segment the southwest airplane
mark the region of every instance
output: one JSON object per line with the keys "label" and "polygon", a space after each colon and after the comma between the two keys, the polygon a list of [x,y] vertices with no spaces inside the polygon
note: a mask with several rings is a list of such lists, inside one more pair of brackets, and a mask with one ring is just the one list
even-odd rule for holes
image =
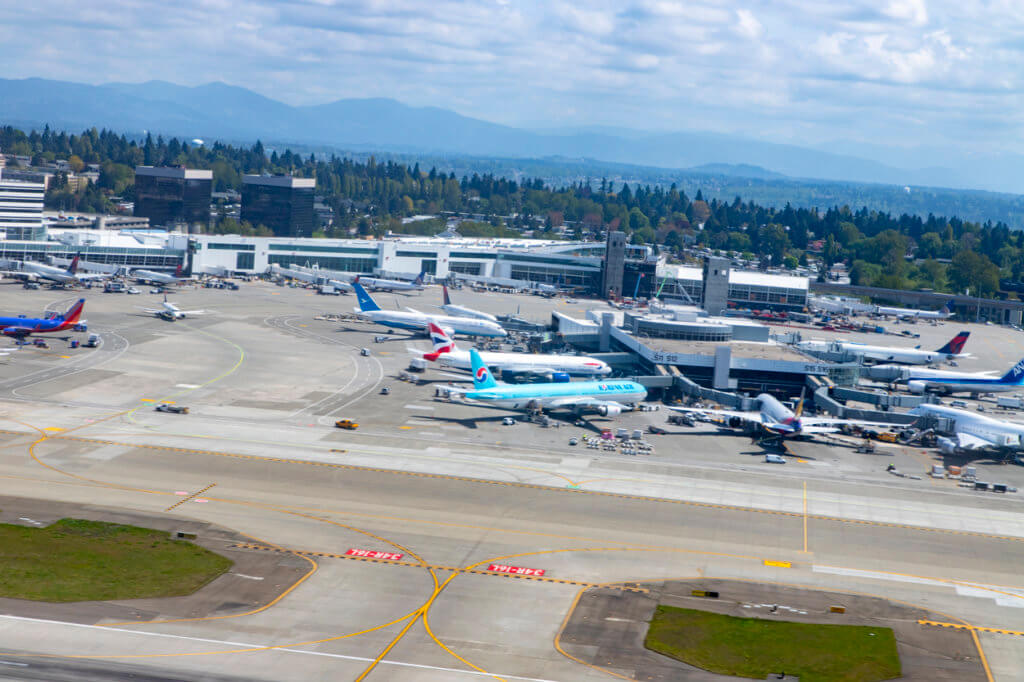
{"label": "southwest airplane", "polygon": [[930,364],[946,360],[970,357],[962,352],[970,333],[969,331],[962,331],[941,348],[935,351],[925,351],[918,348],[909,349],[892,347],[876,346],[853,342],[813,340],[798,343],[797,348],[806,351],[825,351],[846,352],[857,358],[863,363],[876,363],[883,362],[905,364]]}
{"label": "southwest airplane", "polygon": [[46,318],[6,317],[0,317],[0,333],[6,336],[13,337],[19,340],[34,334],[58,332],[67,330],[79,323],[79,319],[83,311],[85,299],[79,299],[66,313]]}
{"label": "southwest airplane", "polygon": [[803,404],[802,398],[795,412],[788,408],[771,395],[763,393],[757,396],[760,411],[737,411],[679,407],[669,407],[669,409],[680,412],[693,413],[725,418],[729,426],[735,428],[752,425],[763,430],[772,436],[783,437],[811,436],[839,432],[841,426],[847,425],[888,427],[892,424],[823,417],[806,417],[802,416]]}
{"label": "southwest airplane", "polygon": [[456,317],[464,317],[489,320],[493,322],[498,322],[495,316],[485,312],[479,311],[463,306],[452,304],[448,290],[446,285],[443,285],[443,304],[441,307],[448,315]]}
{"label": "southwest airplane", "polygon": [[[548,381],[552,381],[557,373],[572,376],[605,376],[611,373],[611,368],[604,362],[591,357],[571,355],[479,352],[481,359],[488,367],[500,370],[503,375],[520,374],[543,377]],[[442,367],[469,371],[472,367],[470,352],[457,350],[455,342],[436,324],[430,323],[428,328],[433,346],[433,352],[422,354],[416,351],[422,358],[436,362]]]}
{"label": "southwest airplane", "polygon": [[476,350],[470,349],[473,383],[473,390],[449,389],[472,403],[504,408],[531,410],[566,408],[577,412],[592,411],[604,416],[615,416],[632,409],[633,405],[645,399],[648,391],[637,382],[622,380],[545,383],[517,385],[500,384],[496,381]]}
{"label": "southwest airplane", "polygon": [[173,321],[191,316],[203,315],[207,312],[203,310],[182,310],[174,303],[167,300],[166,294],[160,308],[142,308],[142,310],[155,316],[169,321]]}
{"label": "southwest airplane", "polygon": [[66,269],[32,261],[11,261],[18,264],[19,270],[5,271],[4,274],[17,278],[33,281],[40,279],[51,281],[63,285],[72,285],[87,281],[109,278],[110,274],[92,274],[78,273],[78,266],[79,258],[77,255]]}
{"label": "southwest airplane", "polygon": [[994,449],[1004,451],[1015,451],[1020,450],[1024,441],[1024,424],[1003,421],[965,410],[926,403],[909,410],[908,414],[919,416],[949,419],[952,423],[952,438],[938,438],[939,451],[945,454],[958,454],[964,451],[973,451],[987,449]]}
{"label": "southwest airplane", "polygon": [[379,306],[359,282],[353,283],[359,305],[354,311],[372,322],[385,326],[422,332],[427,332],[428,325],[432,322],[454,334],[462,334],[467,336],[506,337],[508,333],[497,323],[485,320],[424,314],[416,311],[385,311]]}

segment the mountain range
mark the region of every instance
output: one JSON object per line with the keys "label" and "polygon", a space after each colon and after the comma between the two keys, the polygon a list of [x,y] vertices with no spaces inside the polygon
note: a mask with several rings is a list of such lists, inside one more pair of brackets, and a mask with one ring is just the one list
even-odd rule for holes
{"label": "mountain range", "polygon": [[291,106],[240,87],[215,82],[190,88],[162,81],[93,85],[34,78],[17,80],[0,79],[0,122],[13,125],[56,128],[75,131],[94,126],[132,133],[150,132],[190,138],[213,138],[244,143],[260,139],[277,147],[296,144],[409,153],[538,158],[555,156],[679,169],[706,167],[722,173],[759,177],[783,176],[889,184],[958,187],[1010,192],[1024,191],[1024,157],[973,158],[944,168],[899,168],[855,155],[707,132],[650,133],[611,128],[528,130],[475,119],[438,107],[413,107],[385,98],[343,99],[315,106]]}

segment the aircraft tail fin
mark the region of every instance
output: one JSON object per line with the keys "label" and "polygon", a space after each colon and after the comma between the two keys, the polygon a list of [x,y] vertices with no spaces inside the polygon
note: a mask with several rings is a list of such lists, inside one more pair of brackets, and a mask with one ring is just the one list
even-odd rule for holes
{"label": "aircraft tail fin", "polygon": [[175,271],[175,277],[182,277],[183,267],[181,264],[178,264]]}
{"label": "aircraft tail fin", "polygon": [[77,254],[72,260],[68,268],[68,272],[73,275],[77,274],[78,265],[79,261],[79,257]]}
{"label": "aircraft tail fin", "polygon": [[935,352],[954,355],[961,354],[971,332],[965,330],[960,332],[946,344]]}
{"label": "aircraft tail fin", "polygon": [[438,354],[451,352],[455,350],[455,344],[445,330],[435,323],[431,322],[427,325],[433,347],[433,353]]}
{"label": "aircraft tail fin", "polygon": [[939,312],[946,315],[952,315],[953,311],[954,301],[951,297],[942,307]]}
{"label": "aircraft tail fin", "polygon": [[474,389],[478,390],[492,388],[498,385],[487,366],[483,362],[478,352],[474,349],[470,349],[470,355]]}
{"label": "aircraft tail fin", "polygon": [[64,323],[63,326],[65,327],[76,324],[80,318],[84,308],[85,298],[77,300],[62,316],[60,316]]}
{"label": "aircraft tail fin", "polygon": [[359,307],[363,312],[376,311],[382,310],[379,306],[361,284],[356,280],[353,284],[359,305]]}
{"label": "aircraft tail fin", "polygon": [[1024,358],[1017,363],[1003,376],[999,379],[999,383],[1010,384],[1024,384]]}
{"label": "aircraft tail fin", "polygon": [[446,285],[443,285],[443,305],[446,306],[451,305],[451,302],[448,290]]}
{"label": "aircraft tail fin", "polygon": [[415,286],[423,286],[426,274],[426,270],[421,271],[414,281]]}

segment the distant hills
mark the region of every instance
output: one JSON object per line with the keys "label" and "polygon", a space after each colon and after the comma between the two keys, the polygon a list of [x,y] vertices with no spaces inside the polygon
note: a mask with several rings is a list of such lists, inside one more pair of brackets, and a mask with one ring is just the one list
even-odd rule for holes
{"label": "distant hills", "polygon": [[259,139],[276,145],[299,144],[416,154],[489,156],[525,158],[561,157],[679,169],[694,168],[720,174],[759,178],[784,176],[903,185],[924,185],[1024,191],[1024,158],[1003,157],[995,164],[979,159],[952,168],[901,169],[859,157],[803,147],[701,132],[653,133],[598,127],[534,131],[496,124],[435,107],[412,107],[390,99],[342,99],[317,106],[290,106],[239,87],[216,82],[190,88],[160,81],[90,85],[33,78],[20,80],[0,79],[0,120],[8,124],[78,130],[94,126],[134,132],[243,141]]}

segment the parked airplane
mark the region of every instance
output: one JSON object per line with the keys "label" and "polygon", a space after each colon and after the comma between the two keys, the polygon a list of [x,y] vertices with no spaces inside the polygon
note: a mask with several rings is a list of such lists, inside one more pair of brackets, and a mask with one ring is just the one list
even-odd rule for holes
{"label": "parked airplane", "polygon": [[140,269],[131,270],[129,276],[141,283],[145,284],[160,285],[181,283],[192,281],[191,277],[181,277],[182,267],[179,265],[176,270],[175,276],[162,272]]}
{"label": "parked airplane", "polygon": [[32,261],[9,261],[18,264],[18,269],[3,272],[4,275],[29,281],[45,280],[64,285],[74,285],[85,282],[99,280],[110,277],[110,274],[87,273],[78,273],[78,266],[79,259],[77,255],[66,269]]}
{"label": "parked airplane", "polygon": [[288,269],[276,264],[271,264],[269,268],[271,274],[293,279],[313,284],[332,286],[341,291],[352,291],[353,287],[349,282],[332,278],[322,273],[316,268],[308,268],[291,263]]}
{"label": "parked airplane", "polygon": [[615,416],[632,409],[634,405],[647,397],[647,390],[637,382],[622,380],[543,383],[515,385],[502,384],[496,381],[476,350],[471,348],[470,352],[473,383],[473,390],[447,389],[468,401],[477,404],[506,408],[529,410],[557,409],[564,408],[580,413],[590,411],[606,416]]}
{"label": "parked airplane", "polygon": [[6,336],[13,337],[19,340],[34,334],[65,331],[73,328],[81,323],[79,319],[83,311],[85,299],[79,299],[63,314],[53,315],[45,318],[9,317],[0,317],[0,333]]}
{"label": "parked airplane", "polygon": [[752,426],[762,430],[770,436],[783,438],[802,436],[811,436],[839,432],[843,425],[879,427],[888,427],[890,424],[826,417],[806,417],[802,415],[803,399],[799,403],[795,412],[784,405],[771,395],[764,393],[757,396],[759,411],[739,411],[681,407],[669,407],[671,410],[723,418],[731,428],[741,428]]}
{"label": "parked airplane", "polygon": [[985,415],[950,407],[925,403],[908,411],[910,415],[947,419],[952,423],[951,438],[939,437],[938,442],[939,450],[945,454],[957,454],[964,451],[976,451],[986,449],[993,449],[1005,452],[1019,451],[1024,443],[1024,424],[1010,422],[994,419]]}
{"label": "parked airplane", "polygon": [[360,275],[351,280],[353,284],[358,283],[375,292],[380,291],[388,292],[403,291],[422,291],[425,274],[423,270],[412,282],[370,277]]}
{"label": "parked airplane", "polygon": [[989,373],[961,373],[949,371],[909,368],[905,380],[910,391],[916,393],[934,392],[949,395],[959,393],[979,394],[1015,391],[1020,391],[1024,386],[1024,358],[1000,377],[993,376]]}
{"label": "parked airplane", "polygon": [[388,311],[381,309],[361,284],[354,281],[353,286],[355,290],[359,306],[355,311],[374,323],[395,328],[427,332],[428,324],[432,322],[454,334],[462,334],[467,336],[504,337],[508,334],[499,324],[486,320],[425,314],[417,311]]}
{"label": "parked airplane", "polygon": [[939,311],[922,310],[893,307],[875,306],[874,313],[881,315],[890,315],[895,316],[900,319],[933,319],[942,320],[950,318],[953,314],[953,300],[949,299]]}
{"label": "parked airplane", "polygon": [[168,301],[165,293],[163,302],[160,308],[140,308],[146,312],[169,321],[174,321],[178,319],[183,319],[189,316],[205,315],[207,311],[203,310],[182,310],[174,303]]}
{"label": "parked airplane", "polygon": [[841,353],[845,352],[855,357],[863,363],[931,364],[946,360],[970,357],[962,352],[970,333],[969,331],[961,331],[943,347],[935,351],[925,351],[918,348],[911,349],[892,347],[876,346],[853,342],[814,340],[800,342],[796,346],[801,350],[815,352],[829,351]]}
{"label": "parked airplane", "polygon": [[489,320],[493,322],[497,322],[496,316],[485,312],[479,311],[463,306],[452,304],[448,290],[447,285],[443,285],[443,304],[441,307],[447,314],[455,317],[463,317]]}
{"label": "parked airplane", "polygon": [[[605,376],[611,373],[611,368],[604,362],[591,357],[553,354],[535,354],[492,352],[478,352],[482,360],[489,368],[501,371],[503,376],[516,375],[526,375],[542,377],[551,382],[559,374],[570,376]],[[429,353],[415,352],[425,359],[436,362],[442,367],[469,371],[473,368],[469,351],[458,350],[454,341],[437,324],[429,323],[428,328],[433,345],[433,351]]]}

